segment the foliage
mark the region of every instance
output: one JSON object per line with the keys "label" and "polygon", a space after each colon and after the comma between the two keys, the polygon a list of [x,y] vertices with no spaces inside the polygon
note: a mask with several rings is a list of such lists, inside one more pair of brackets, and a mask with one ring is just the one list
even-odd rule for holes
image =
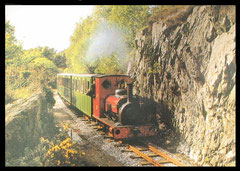
{"label": "foliage", "polygon": [[154,73],[152,74],[156,74],[160,72],[161,68],[158,62],[154,62],[156,63],[153,63],[153,65],[152,69],[149,69],[148,73],[150,74]]}
{"label": "foliage", "polygon": [[130,47],[134,47],[134,41],[136,34],[137,31],[143,27],[147,23],[148,19],[150,16],[149,10],[149,6],[145,5],[105,5],[101,6],[96,6],[95,11],[94,15],[95,15],[100,19],[104,19],[111,23],[115,24],[121,29],[125,32],[125,37],[126,41]]}
{"label": "foliage", "polygon": [[116,55],[109,55],[111,56],[106,56],[98,58],[96,62],[95,61],[96,67],[94,71],[94,73],[101,74],[123,74],[123,72],[121,68],[120,67],[119,60]]}
{"label": "foliage", "polygon": [[[124,73],[121,69],[121,63],[117,62],[121,60],[119,54],[115,53],[112,57],[111,54],[101,55],[101,59],[95,58],[95,61],[92,61],[87,58],[87,53],[92,40],[94,40],[93,37],[99,28],[99,26],[104,24],[113,26],[113,25],[120,29],[123,34],[123,39],[127,45],[130,49],[134,47],[134,41],[136,33],[141,28],[146,24],[148,19],[150,15],[149,10],[149,6],[139,5],[101,5],[95,7],[92,15],[83,20],[83,19],[77,24],[73,34],[70,39],[71,43],[69,47],[66,51],[66,59],[67,67],[63,72],[86,73],[95,73],[93,72],[102,73],[107,73],[111,74],[118,73]],[[104,42],[99,44],[99,48],[103,49]],[[103,68],[103,64],[104,60],[110,64],[106,64]],[[113,62],[109,62],[109,59],[113,59]],[[112,66],[116,66],[115,70]],[[97,64],[100,61],[101,65]],[[119,49],[122,50],[126,49]],[[115,65],[109,65],[113,64]]]}
{"label": "foliage", "polygon": [[161,21],[169,25],[176,25],[184,21],[191,11],[193,7],[194,6],[188,5],[158,5],[153,7],[152,6],[151,13],[152,13],[150,18],[149,21],[150,22]]}
{"label": "foliage", "polygon": [[21,45],[16,39],[14,34],[15,30],[8,20],[5,23],[5,86],[6,90],[5,95],[5,103],[11,102],[20,98],[25,98],[27,97],[36,91],[40,90],[43,86],[49,86],[56,89],[56,75],[59,69],[62,69],[66,67],[66,57],[63,52],[57,53],[53,48],[45,47],[39,47],[32,49],[27,50],[23,50]]}
{"label": "foliage", "polygon": [[55,65],[59,68],[63,68],[63,69],[67,67],[66,62],[66,58],[65,53],[60,53],[56,55],[53,61]]}
{"label": "foliage", "polygon": [[43,87],[42,90],[45,96],[46,101],[47,99],[48,108],[50,109],[54,106],[56,101],[55,102],[54,95],[51,89],[47,87]]}
{"label": "foliage", "polygon": [[71,43],[69,48],[67,49],[65,55],[66,53],[68,67],[65,71],[77,73],[89,73],[88,69],[86,65],[85,58],[86,51],[88,46],[88,41],[91,36],[92,35],[94,30],[97,25],[97,21],[92,17],[90,16],[85,19],[86,20],[81,20],[76,26],[76,28],[73,34],[70,39]]}
{"label": "foliage", "polygon": [[7,66],[11,64],[15,64],[15,66],[19,66],[20,62],[19,59],[22,53],[23,53],[22,48],[22,47],[16,39],[14,34],[15,30],[15,29],[12,25],[11,26],[9,21],[6,21],[5,24],[5,62],[6,66]]}
{"label": "foliage", "polygon": [[35,59],[29,63],[29,67],[31,71],[31,75],[30,79],[35,81],[35,85],[38,86],[45,86],[49,84],[49,82],[53,82],[56,78],[56,74],[58,73],[58,70],[54,63],[48,59],[44,57],[40,57]]}
{"label": "foliage", "polygon": [[84,164],[81,158],[82,154],[79,149],[78,144],[77,144],[70,139],[67,134],[68,128],[66,124],[64,128],[60,133],[56,134],[54,138],[49,138],[41,137],[40,140],[39,144],[34,148],[32,148],[26,147],[24,151],[25,151],[24,156],[17,159],[11,160],[7,160],[6,163],[7,166],[84,166]]}
{"label": "foliage", "polygon": [[[191,12],[192,6],[175,5],[97,5],[94,9],[93,13],[85,19],[81,19],[76,25],[76,27],[70,39],[70,46],[63,52],[57,54],[53,48],[45,47],[39,47],[27,50],[23,50],[20,43],[16,39],[14,35],[14,28],[7,20],[5,23],[5,75],[5,82],[6,92],[5,96],[6,102],[10,102],[16,98],[26,97],[22,93],[30,94],[42,86],[51,86],[52,88],[56,88],[56,72],[85,73],[101,73],[105,74],[126,73],[127,62],[133,57],[132,53],[135,47],[135,39],[137,32],[150,26],[154,22],[160,20],[171,26],[182,23],[188,14]],[[99,54],[97,58],[92,58],[95,60],[90,60],[90,55],[87,53],[93,40],[95,41],[94,37],[99,29],[100,25],[105,25],[117,27],[121,32],[121,37],[128,48],[116,45],[116,47],[125,52],[120,54],[116,52],[104,54],[104,53]],[[99,43],[98,48],[103,49],[113,45],[104,44],[104,41]],[[16,90],[23,92],[16,96]],[[151,40],[150,36],[145,38]],[[147,55],[151,56],[151,53]]]}
{"label": "foliage", "polygon": [[[74,144],[72,143],[70,138],[66,138],[66,139],[61,142],[61,143],[56,145],[53,143],[51,143],[51,147],[47,152],[47,158],[46,162],[48,166],[49,165],[56,166],[56,165],[61,166],[75,166],[77,162],[78,164],[80,154],[77,153],[79,152],[75,149],[72,149],[72,148]],[[45,142],[50,143],[49,141],[42,138],[42,141],[47,141]]]}

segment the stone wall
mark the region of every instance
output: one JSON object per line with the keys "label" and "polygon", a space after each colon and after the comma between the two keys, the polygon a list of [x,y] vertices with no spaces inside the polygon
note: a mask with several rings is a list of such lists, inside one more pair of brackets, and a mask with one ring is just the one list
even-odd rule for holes
{"label": "stone wall", "polygon": [[52,113],[52,108],[53,104],[51,95],[50,91],[43,91],[32,95],[31,97],[25,99],[21,99],[11,104],[6,105],[5,118],[5,148],[6,160],[7,160],[19,157],[23,155],[25,147],[29,147],[29,148],[33,147],[39,143],[40,137],[47,137],[53,135],[56,131]]}
{"label": "stone wall", "polygon": [[136,45],[137,47],[135,57],[128,70],[129,73],[134,80],[134,94],[152,100],[156,106],[156,117],[159,125],[160,131],[168,128],[173,130],[179,136],[177,151],[186,154],[199,165],[212,165],[216,166],[229,165],[235,165],[235,142],[236,144],[235,119],[236,115],[235,110],[236,106],[235,102],[236,66],[236,57],[235,53],[236,45],[236,35],[235,6],[194,6],[190,13],[183,22],[170,26],[160,21],[153,23],[151,27],[144,30],[139,33],[136,38]]}

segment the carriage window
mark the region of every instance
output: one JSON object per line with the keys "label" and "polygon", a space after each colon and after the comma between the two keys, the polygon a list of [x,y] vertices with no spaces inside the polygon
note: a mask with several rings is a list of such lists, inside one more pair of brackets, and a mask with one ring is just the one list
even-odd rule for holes
{"label": "carriage window", "polygon": [[105,80],[102,84],[102,86],[106,89],[112,88],[111,87],[111,82],[109,80]]}
{"label": "carriage window", "polygon": [[70,88],[70,80],[71,79],[67,78],[67,84],[68,82],[67,87]]}
{"label": "carriage window", "polygon": [[77,91],[77,80],[75,80],[75,91]]}
{"label": "carriage window", "polygon": [[73,86],[75,92],[76,90],[76,79],[73,80]]}
{"label": "carriage window", "polygon": [[74,83],[74,90],[75,92],[77,88],[76,83],[77,80],[75,78]]}
{"label": "carriage window", "polygon": [[83,86],[83,92],[81,93],[85,93],[85,79],[83,79],[83,84],[82,82]]}
{"label": "carriage window", "polygon": [[82,79],[82,93],[84,93],[84,81],[86,80]]}
{"label": "carriage window", "polygon": [[88,89],[88,80],[85,80],[85,93],[87,93]]}
{"label": "carriage window", "polygon": [[75,87],[75,79],[73,79],[72,83],[72,87],[75,92],[76,85]]}
{"label": "carriage window", "polygon": [[83,90],[83,81],[84,80],[80,79],[80,91],[82,94]]}
{"label": "carriage window", "polygon": [[75,87],[74,86],[74,82],[75,80],[73,78],[72,83],[72,89],[73,91]]}
{"label": "carriage window", "polygon": [[86,81],[88,80],[84,79],[83,86],[83,93],[87,92],[86,91]]}
{"label": "carriage window", "polygon": [[78,83],[79,83],[78,88],[79,92],[81,92],[81,80],[79,78]]}

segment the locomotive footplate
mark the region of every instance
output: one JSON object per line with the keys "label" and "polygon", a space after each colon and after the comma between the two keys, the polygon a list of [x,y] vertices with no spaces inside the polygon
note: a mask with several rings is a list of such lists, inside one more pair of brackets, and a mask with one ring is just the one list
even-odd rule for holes
{"label": "locomotive footplate", "polygon": [[112,132],[114,139],[118,140],[123,139],[130,139],[136,137],[143,137],[154,136],[156,132],[154,126],[152,125],[141,125],[139,126],[128,125],[124,126],[117,126],[112,129]]}
{"label": "locomotive footplate", "polygon": [[126,139],[130,139],[136,137],[144,137],[153,136],[156,134],[156,130],[154,125],[150,124],[142,125],[117,125],[112,121],[106,118],[101,118],[94,116],[92,116],[96,119],[109,127],[109,132],[114,136],[112,137],[116,140]]}

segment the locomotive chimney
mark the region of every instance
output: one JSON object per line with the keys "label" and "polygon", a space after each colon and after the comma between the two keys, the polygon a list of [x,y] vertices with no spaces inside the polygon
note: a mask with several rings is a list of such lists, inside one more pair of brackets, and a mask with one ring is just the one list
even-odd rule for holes
{"label": "locomotive chimney", "polygon": [[132,95],[133,97],[132,92],[133,86],[132,82],[128,82],[130,83],[127,83],[127,100],[128,102],[132,102]]}

